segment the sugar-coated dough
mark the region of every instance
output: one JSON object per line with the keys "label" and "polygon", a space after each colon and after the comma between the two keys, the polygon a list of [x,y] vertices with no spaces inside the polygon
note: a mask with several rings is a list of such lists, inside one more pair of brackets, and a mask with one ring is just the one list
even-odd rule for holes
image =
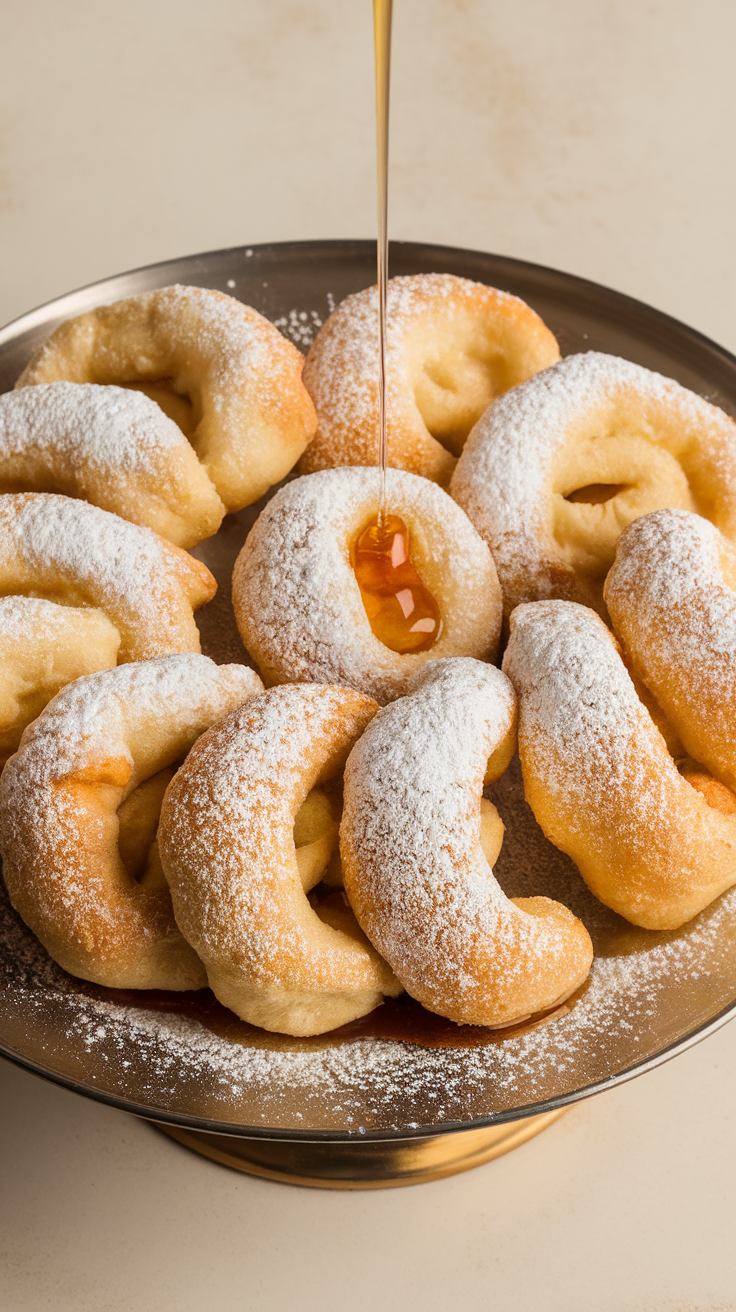
{"label": "sugar-coated dough", "polygon": [[567,908],[545,897],[508,899],[497,883],[483,849],[481,799],[484,777],[490,782],[503,772],[513,751],[516,709],[513,687],[499,670],[471,659],[431,663],[413,679],[409,694],[378,713],[352,751],[345,772],[345,798],[340,841],[346,891],[361,926],[409,992],[427,1008],[460,1023],[503,1027],[560,1003],[584,981],[593,959],[587,930]]}
{"label": "sugar-coated dough", "polygon": [[450,489],[493,552],[503,590],[506,616],[521,602],[554,597],[582,602],[604,614],[602,584],[613,559],[619,534],[628,523],[653,510],[669,507],[698,511],[714,522],[729,539],[736,542],[736,425],[726,414],[674,381],[618,357],[593,352],[569,357],[497,400],[475,426],[456,469]]}
{"label": "sugar-coated dough", "polygon": [[[559,359],[558,343],[536,313],[518,297],[451,274],[430,273],[392,278],[388,284],[387,315],[387,412],[388,464],[447,484],[468,432],[494,398]],[[300,465],[302,473],[342,465],[373,465],[378,464],[378,291],[375,286],[347,297],[326,321],[309,352],[303,377],[317,409],[319,428]]]}
{"label": "sugar-coated dough", "polygon": [[76,678],[116,665],[120,642],[120,633],[101,610],[66,606],[42,598],[21,596],[0,597],[0,769],[17,748],[23,731],[58,691]]}
{"label": "sugar-coated dough", "polygon": [[100,307],[59,326],[30,362],[15,386],[19,387],[62,380],[84,383],[140,385],[181,424],[227,512],[232,512],[252,503],[290,471],[316,429],[316,415],[301,379],[303,356],[261,314],[231,297],[212,289],[175,285]]}
{"label": "sugar-coated dough", "polygon": [[678,928],[736,881],[736,796],[691,762],[681,774],[628,673],[615,638],[592,609],[563,600],[524,604],[514,611],[503,667],[514,684],[519,700],[519,747],[526,798],[546,836],[574,860],[588,886],[600,900],[633,923],[653,930]]}
{"label": "sugar-coated dough", "polygon": [[345,688],[306,684],[272,689],[233,713],[200,740],[168,789],[162,813],[159,840],[162,861],[171,890],[178,925],[206,967],[208,981],[219,1000],[245,1020],[269,1030],[298,1035],[320,1034],[370,1012],[384,997],[402,991],[391,972],[364,937],[347,908],[340,924],[324,923],[305,894],[321,876],[320,863],[300,869],[295,842],[295,819],[312,788],[339,774],[349,751],[377,708],[369,698]]}
{"label": "sugar-coated dough", "polygon": [[174,767],[203,731],[262,687],[256,674],[242,665],[218,666],[202,655],[182,654],[113,669],[78,680],[58,694],[25,733],[18,753],[9,761],[0,781],[0,851],[5,881],[14,906],[57,963],[72,974],[110,987],[184,990],[206,985],[204,968],[177,928],[155,841],[160,799]]}
{"label": "sugar-coated dough", "polygon": [[323,471],[296,480],[279,491],[262,511],[237,560],[233,577],[233,601],[240,634],[267,684],[308,680],[339,683],[359,689],[383,703],[403,694],[411,676],[430,659],[462,655],[492,660],[497,650],[501,621],[501,596],[492,556],[466,516],[445,492],[429,481],[404,471],[388,470],[386,483],[388,510],[402,518],[411,533],[411,558],[422,581],[438,602],[443,626],[440,636],[428,653],[399,654],[387,648],[372,632],[351,562],[351,545],[378,510],[379,481],[375,468],[343,468]]}
{"label": "sugar-coated dough", "polygon": [[188,548],[216,532],[226,511],[213,485],[178,425],[149,397],[140,392],[116,387],[62,381],[23,388],[0,396],[0,492],[32,491],[61,493],[87,501],[135,523],[149,527],[178,546]]}
{"label": "sugar-coated dough", "polygon": [[132,524],[107,511],[62,495],[32,493],[0,495],[0,595],[35,595],[73,607],[91,607],[103,611],[120,636],[119,662],[142,660],[176,651],[199,651],[199,636],[192,612],[214,596],[216,583],[206,566],[148,529]]}
{"label": "sugar-coated dough", "polygon": [[661,510],[634,522],[619,538],[615,562],[607,578],[604,593],[611,618],[637,676],[645,684],[676,731],[685,751],[730,789],[736,790],[736,550],[710,522],[688,512]]}

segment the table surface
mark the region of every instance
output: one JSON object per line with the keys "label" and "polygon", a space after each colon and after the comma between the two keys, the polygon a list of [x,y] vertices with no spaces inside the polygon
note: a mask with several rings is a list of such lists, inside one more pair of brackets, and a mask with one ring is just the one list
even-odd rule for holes
{"label": "table surface", "polygon": [[[539,1138],[481,1169],[435,1184],[365,1194],[306,1191],[238,1176],[187,1153],[141,1122],[64,1092],[4,1063],[0,1067],[3,1185],[0,1202],[0,1306],[18,1312],[168,1312],[210,1308],[279,1310],[293,1302],[310,1309],[489,1308],[554,1312],[719,1312],[736,1308],[736,1276],[731,1221],[736,1199],[736,1130],[731,1093],[736,1077],[736,1026],[732,1026],[643,1079],[578,1106]],[[0,120],[0,321],[85,282],[172,255],[263,241],[374,234],[371,14],[369,0],[239,0],[123,2],[5,0]],[[394,41],[390,231],[392,236],[491,250],[563,268],[647,300],[736,350],[736,262],[732,237],[736,195],[735,7],[726,0],[654,0],[640,5],[522,0],[505,9],[489,0],[397,0]]]}

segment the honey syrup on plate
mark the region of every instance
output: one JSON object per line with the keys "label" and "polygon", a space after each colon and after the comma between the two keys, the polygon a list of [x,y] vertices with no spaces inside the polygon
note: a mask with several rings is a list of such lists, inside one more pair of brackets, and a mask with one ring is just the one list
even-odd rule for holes
{"label": "honey syrup on plate", "polygon": [[402,519],[388,512],[386,501],[387,430],[386,401],[386,314],[388,271],[388,234],[387,230],[388,184],[389,98],[392,0],[374,0],[377,150],[377,269],[379,324],[378,416],[379,438],[379,504],[377,513],[359,535],[352,548],[351,561],[373,634],[387,647],[400,654],[427,652],[439,637],[442,627],[439,609],[435,599],[423,583],[411,559],[409,530]]}

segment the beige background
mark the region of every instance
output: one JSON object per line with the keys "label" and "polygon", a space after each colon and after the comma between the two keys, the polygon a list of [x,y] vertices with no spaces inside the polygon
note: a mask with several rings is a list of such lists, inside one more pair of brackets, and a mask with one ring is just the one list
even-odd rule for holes
{"label": "beige background", "polygon": [[[141,1309],[356,1309],[541,1309],[564,1312],[713,1312],[736,1308],[736,1271],[732,1227],[736,1193],[736,1027],[730,1027],[661,1070],[582,1106],[518,1152],[462,1177],[413,1189],[363,1195],[319,1194],[248,1180],[189,1156],[144,1125],[0,1065],[2,1184],[0,1203],[0,1308],[15,1312],[126,1312]],[[374,234],[371,20],[369,0],[127,0],[3,0],[0,93],[0,321],[86,281],[144,263],[201,249],[271,240]],[[391,217],[392,235],[489,249],[568,269],[650,301],[736,350],[736,167],[736,7],[728,0],[514,0],[396,0]]]}

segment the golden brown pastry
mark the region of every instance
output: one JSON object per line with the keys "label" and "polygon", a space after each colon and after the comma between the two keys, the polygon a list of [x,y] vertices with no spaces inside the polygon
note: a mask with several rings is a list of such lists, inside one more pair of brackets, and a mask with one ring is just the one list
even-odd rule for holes
{"label": "golden brown pastry", "polygon": [[684,751],[730,789],[736,789],[736,549],[706,519],[681,511],[661,510],[634,522],[620,537],[613,566],[607,578],[604,593],[611,618],[634,671],[658,703],[682,743]]}
{"label": "golden brown pastry", "polygon": [[147,393],[178,423],[191,443],[228,513],[250,504],[289,472],[317,428],[313,406],[301,380],[302,354],[255,310],[216,290],[178,285],[143,294],[96,309],[59,326],[34,357],[17,382],[16,387],[60,381],[134,386]]}
{"label": "golden brown pastry", "polygon": [[651,929],[673,929],[683,924],[736,881],[736,796],[692,762],[685,761],[680,771],[628,671],[615,638],[592,609],[562,600],[522,604],[511,615],[511,633],[503,664],[519,697],[519,748],[526,798],[547,838],[574,860],[587,884],[600,900],[636,925]]}
{"label": "golden brown pastry", "polygon": [[503,591],[506,616],[521,602],[554,597],[582,602],[605,615],[601,589],[623,527],[641,516],[664,506],[697,511],[713,521],[731,541],[736,541],[736,424],[723,412],[670,379],[617,357],[592,352],[569,357],[496,401],[474,428],[452,478],[451,492],[493,552]]}
{"label": "golden brown pastry", "polygon": [[[431,273],[392,278],[388,284],[387,315],[387,413],[388,463],[446,485],[471,427],[496,396],[560,359],[556,339],[531,308],[515,296],[451,274]],[[308,354],[303,378],[317,409],[319,428],[300,464],[302,473],[343,465],[376,465],[378,461],[378,296],[376,286],[347,297],[325,322]]]}
{"label": "golden brown pastry", "polygon": [[442,629],[430,651],[402,653],[389,649],[372,631],[350,557],[355,542],[378,509],[379,482],[376,469],[344,468],[324,471],[290,482],[264,508],[237,560],[233,577],[233,604],[243,642],[256,661],[266,684],[308,681],[336,682],[363,691],[383,703],[403,694],[412,675],[429,660],[462,654],[492,660],[497,650],[501,621],[501,597],[492,556],[470,523],[449,496],[430,481],[402,471],[387,470],[388,510],[401,517],[411,532],[411,552],[416,571],[438,604]]}
{"label": "golden brown pastry", "polygon": [[23,388],[0,396],[0,492],[35,491],[60,493],[85,500],[135,523],[147,526],[180,547],[189,548],[217,531],[226,511],[212,483],[180,428],[155,402],[136,390],[82,383],[58,382]]}
{"label": "golden brown pastry", "polygon": [[41,596],[68,606],[97,608],[106,614],[120,634],[119,661],[142,660],[175,651],[199,650],[199,636],[192,611],[211,599],[217,589],[214,579],[205,565],[148,529],[133,525],[113,514],[70,498],[51,494],[31,493],[0,496],[0,595]]}
{"label": "golden brown pastry", "polygon": [[409,694],[378,713],[352,751],[345,772],[345,797],[340,842],[346,892],[360,924],[411,995],[429,1009],[458,1023],[505,1027],[562,1001],[584,981],[593,959],[588,931],[567,908],[545,897],[507,899],[490,868],[501,847],[503,826],[491,803],[482,804],[482,787],[502,775],[514,750],[516,703],[512,686],[499,670],[471,659],[430,663],[412,682]]}
{"label": "golden brown pastry", "polygon": [[0,598],[0,770],[18,746],[23,730],[61,688],[75,679],[116,665],[120,642],[120,632],[102,610],[67,606],[38,597],[8,596]]}
{"label": "golden brown pastry", "polygon": [[[159,834],[161,858],[170,887],[178,926],[206,967],[208,981],[219,1000],[248,1022],[275,1031],[301,1036],[324,1032],[370,1012],[385,996],[401,992],[401,986],[362,934],[347,906],[338,914],[311,906],[306,893],[320,881],[336,836],[318,823],[315,835],[294,834],[297,813],[314,788],[339,777],[348,752],[377,709],[374,701],[350,689],[307,684],[270,690],[226,718],[200,740],[166,792]],[[320,851],[297,858],[296,839],[330,837]]]}
{"label": "golden brown pastry", "polygon": [[0,846],[4,877],[13,904],[56,962],[72,974],[110,987],[187,990],[206,985],[205,969],[177,929],[156,843],[158,813],[166,784],[196,738],[217,719],[256,693],[262,687],[255,673],[242,665],[218,666],[202,655],[182,654],[112,669],[77,681],[59,693],[25,734],[20,749],[7,765],[0,782]]}
{"label": "golden brown pastry", "polygon": [[54,694],[72,679],[128,661],[141,660],[175,651],[199,650],[199,636],[192,611],[210,599],[217,588],[214,579],[204,565],[148,529],[137,527],[111,513],[64,496],[34,493],[0,496],[0,767],[18,744],[22,732]]}

